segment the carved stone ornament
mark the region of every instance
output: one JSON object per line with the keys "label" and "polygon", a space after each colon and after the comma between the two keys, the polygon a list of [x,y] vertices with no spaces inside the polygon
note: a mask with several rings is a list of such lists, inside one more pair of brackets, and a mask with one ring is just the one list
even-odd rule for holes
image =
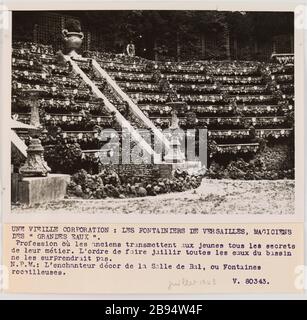
{"label": "carved stone ornament", "polygon": [[84,34],[81,32],[71,32],[66,29],[64,29],[62,30],[63,40],[65,45],[66,51],[65,50],[66,55],[68,55],[74,58],[78,58],[82,56],[75,51],[79,49],[80,49],[84,38]]}
{"label": "carved stone ornament", "polygon": [[25,164],[18,171],[25,177],[35,177],[46,176],[51,170],[44,159],[44,149],[39,138],[42,129],[40,124],[39,117],[39,97],[42,91],[35,89],[33,90],[28,90],[24,93],[25,95],[25,103],[31,106],[31,117],[30,124],[36,128],[29,130],[30,139],[30,143],[27,149],[27,158]]}

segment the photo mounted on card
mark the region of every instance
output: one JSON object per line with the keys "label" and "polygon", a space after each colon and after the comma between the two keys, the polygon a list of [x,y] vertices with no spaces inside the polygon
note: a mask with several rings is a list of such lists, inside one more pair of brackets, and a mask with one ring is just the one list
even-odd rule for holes
{"label": "photo mounted on card", "polygon": [[189,215],[267,215],[286,216],[295,214],[295,128],[301,124],[295,121],[295,102],[294,12],[167,10],[128,10],[122,11],[97,10],[91,11],[13,11],[12,16],[12,66],[11,125],[12,131],[11,168],[11,213],[70,213],[80,210],[84,213],[104,214]]}
{"label": "photo mounted on card", "polygon": [[294,5],[227,4],[219,5],[177,3],[176,8],[168,2],[161,4],[97,4],[87,8],[83,5],[51,4],[19,10],[17,5],[7,9],[6,64],[3,69],[8,79],[1,116],[4,126],[1,159],[4,163],[2,172],[6,186],[3,196],[4,212],[4,265],[8,270],[8,292],[99,293],[178,293],[303,292],[300,280],[304,263],[303,223],[304,219],[304,104],[303,29],[296,20],[302,7]]}

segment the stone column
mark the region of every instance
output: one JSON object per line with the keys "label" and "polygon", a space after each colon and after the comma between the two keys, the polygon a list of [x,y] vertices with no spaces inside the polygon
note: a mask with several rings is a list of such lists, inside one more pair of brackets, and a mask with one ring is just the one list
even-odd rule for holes
{"label": "stone column", "polygon": [[35,177],[46,176],[51,170],[48,166],[44,159],[44,149],[39,138],[42,129],[40,124],[39,113],[39,98],[43,90],[35,89],[31,90],[26,90],[24,99],[25,103],[31,107],[31,115],[30,124],[36,128],[29,130],[30,139],[30,143],[27,149],[27,158],[25,164],[20,168],[19,172],[25,177]]}

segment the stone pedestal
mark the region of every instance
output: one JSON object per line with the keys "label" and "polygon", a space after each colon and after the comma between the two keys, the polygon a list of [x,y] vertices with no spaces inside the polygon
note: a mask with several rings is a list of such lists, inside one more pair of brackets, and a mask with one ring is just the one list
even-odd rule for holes
{"label": "stone pedestal", "polygon": [[166,163],[182,163],[186,160],[185,159],[184,155],[180,148],[181,143],[180,145],[179,137],[172,134],[170,144],[170,148],[169,152],[166,155],[164,159]]}
{"label": "stone pedestal", "polygon": [[40,140],[37,138],[33,138],[30,140],[30,144],[27,150],[27,158],[25,163],[19,170],[22,175],[26,177],[47,176],[47,175],[51,170],[44,159],[43,152],[44,154],[44,149],[41,144]]}
{"label": "stone pedestal", "polygon": [[25,103],[31,107],[31,116],[30,123],[33,128],[29,130],[29,134],[31,138],[29,147],[27,149],[27,158],[25,164],[18,171],[25,177],[33,177],[46,176],[51,170],[48,166],[44,159],[44,149],[39,138],[42,130],[40,123],[39,115],[40,99],[39,101],[40,95],[45,91],[40,89],[28,89],[23,92],[24,98]]}
{"label": "stone pedestal", "polygon": [[67,185],[69,184],[70,180],[70,176],[62,174],[50,174],[46,177],[24,177],[19,181],[18,186],[18,202],[29,205],[44,203],[47,203],[53,201],[62,200],[66,194]]}

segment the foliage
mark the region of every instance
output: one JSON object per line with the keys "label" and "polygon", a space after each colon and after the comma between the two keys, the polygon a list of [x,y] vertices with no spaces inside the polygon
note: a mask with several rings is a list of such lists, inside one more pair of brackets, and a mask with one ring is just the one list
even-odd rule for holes
{"label": "foliage", "polygon": [[80,168],[82,164],[81,159],[82,161],[82,151],[78,143],[65,143],[59,139],[57,140],[55,145],[49,146],[45,146],[45,151],[44,155],[45,159],[52,170],[52,172],[70,173],[74,172]]}
{"label": "foliage", "polygon": [[[227,47],[227,37],[236,38],[243,48],[248,48],[254,39],[258,41],[270,40],[276,35],[293,33],[293,12],[227,12],[217,11],[155,10],[136,10],[116,11],[102,10],[100,11],[76,11],[72,15],[81,21],[83,31],[89,31],[94,35],[92,40],[93,44],[92,50],[96,49],[123,53],[127,44],[131,40],[135,43],[137,55],[153,59],[159,54],[163,57],[186,57],[199,54],[200,40],[201,35],[218,39],[217,47],[208,49],[207,55],[220,58],[226,57]],[[26,33],[32,33],[35,24],[39,24],[41,13],[22,13],[14,12],[14,37],[19,38]],[[66,28],[79,32],[81,28],[75,19],[67,19]],[[244,49],[242,53],[247,60],[251,55],[248,49]],[[65,10],[57,14],[68,14]],[[58,36],[53,33],[53,37]]]}
{"label": "foliage", "polygon": [[24,163],[26,159],[25,158],[21,153],[12,142],[11,147],[11,163],[13,166],[14,173],[16,170],[17,172],[19,167],[20,168]]}
{"label": "foliage", "polygon": [[93,175],[89,174],[86,170],[82,169],[72,176],[71,182],[68,187],[68,196],[96,199],[102,199],[108,197],[116,198],[135,197],[143,197],[149,195],[154,196],[158,194],[173,192],[180,192],[199,187],[201,182],[202,177],[200,176],[189,175],[187,172],[178,170],[174,172],[174,176],[170,179],[166,178],[160,178],[154,179],[149,183],[142,182],[135,178],[120,177],[114,170],[102,170],[99,174]]}
{"label": "foliage", "polygon": [[242,159],[238,159],[238,160],[230,162],[226,167],[215,163],[212,164],[207,172],[207,177],[215,179],[221,179],[256,180],[265,180],[290,179],[294,179],[294,169],[276,170],[267,170],[263,162],[259,159],[252,160],[249,162],[247,162]]}
{"label": "foliage", "polygon": [[67,19],[67,21],[65,23],[65,28],[70,32],[81,32],[81,25],[79,20],[75,19]]}

